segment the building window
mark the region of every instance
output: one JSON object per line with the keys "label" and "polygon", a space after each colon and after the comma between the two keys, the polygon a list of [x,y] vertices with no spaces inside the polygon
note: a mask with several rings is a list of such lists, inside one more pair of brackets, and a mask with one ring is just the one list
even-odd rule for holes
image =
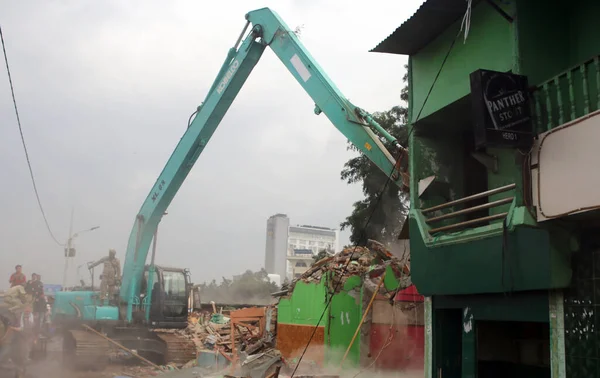
{"label": "building window", "polygon": [[304,262],[298,262],[297,264],[296,262],[296,267],[307,267],[307,264]]}

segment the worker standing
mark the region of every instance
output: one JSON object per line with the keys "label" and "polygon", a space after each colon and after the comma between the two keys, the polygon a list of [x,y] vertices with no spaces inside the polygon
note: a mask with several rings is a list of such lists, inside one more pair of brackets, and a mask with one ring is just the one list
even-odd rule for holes
{"label": "worker standing", "polygon": [[101,299],[113,299],[116,293],[116,289],[120,284],[121,275],[121,271],[120,262],[116,256],[116,252],[114,249],[110,249],[108,259],[104,261],[103,270],[101,277]]}
{"label": "worker standing", "polygon": [[10,276],[9,281],[11,287],[13,287],[19,285],[23,286],[26,285],[27,281],[26,277],[22,272],[22,266],[20,265],[16,265],[15,268],[15,272]]}
{"label": "worker standing", "polygon": [[41,275],[34,273],[32,275],[32,279],[29,290],[26,289],[26,291],[31,293],[33,301],[33,312],[36,323],[37,327],[38,326],[44,323],[43,322],[46,310],[46,299],[44,291],[43,283],[41,280]]}

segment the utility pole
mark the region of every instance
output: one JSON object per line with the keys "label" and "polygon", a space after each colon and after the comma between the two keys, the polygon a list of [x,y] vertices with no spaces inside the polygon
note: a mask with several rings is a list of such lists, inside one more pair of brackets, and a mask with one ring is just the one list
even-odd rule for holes
{"label": "utility pole", "polygon": [[95,230],[99,228],[99,226],[91,227],[91,228],[74,233],[72,232],[73,226],[73,218],[74,208],[72,208],[70,224],[69,233],[69,237],[66,243],[65,252],[65,260],[63,276],[63,281],[62,290],[66,292],[67,286],[67,280],[69,264],[69,259],[75,257],[75,250],[73,247],[73,240],[81,233]]}
{"label": "utility pole", "polygon": [[68,240],[66,244],[65,251],[65,261],[63,275],[63,279],[62,290],[64,291],[66,290],[67,280],[68,265],[69,259],[69,254],[71,253],[72,243],[72,235],[73,223],[74,207],[72,207],[71,215],[70,220],[69,235]]}

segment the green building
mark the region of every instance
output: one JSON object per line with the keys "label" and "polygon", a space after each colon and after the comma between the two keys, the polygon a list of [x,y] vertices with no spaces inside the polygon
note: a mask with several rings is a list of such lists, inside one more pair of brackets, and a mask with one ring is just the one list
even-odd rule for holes
{"label": "green building", "polygon": [[547,1],[531,0],[426,0],[418,11],[371,51],[409,56],[409,90],[411,206],[409,218],[412,278],[419,292],[425,296],[425,377],[600,377],[600,327],[600,271],[600,175],[595,167],[600,163],[600,90],[600,0]]}

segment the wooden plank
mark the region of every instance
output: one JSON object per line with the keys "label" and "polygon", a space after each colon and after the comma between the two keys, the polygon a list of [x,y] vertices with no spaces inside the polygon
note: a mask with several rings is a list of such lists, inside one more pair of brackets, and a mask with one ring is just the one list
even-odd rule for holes
{"label": "wooden plank", "polygon": [[252,308],[247,308],[231,311],[230,316],[231,318],[235,318],[239,319],[244,318],[257,318],[264,317],[265,315],[265,307],[250,307]]}

